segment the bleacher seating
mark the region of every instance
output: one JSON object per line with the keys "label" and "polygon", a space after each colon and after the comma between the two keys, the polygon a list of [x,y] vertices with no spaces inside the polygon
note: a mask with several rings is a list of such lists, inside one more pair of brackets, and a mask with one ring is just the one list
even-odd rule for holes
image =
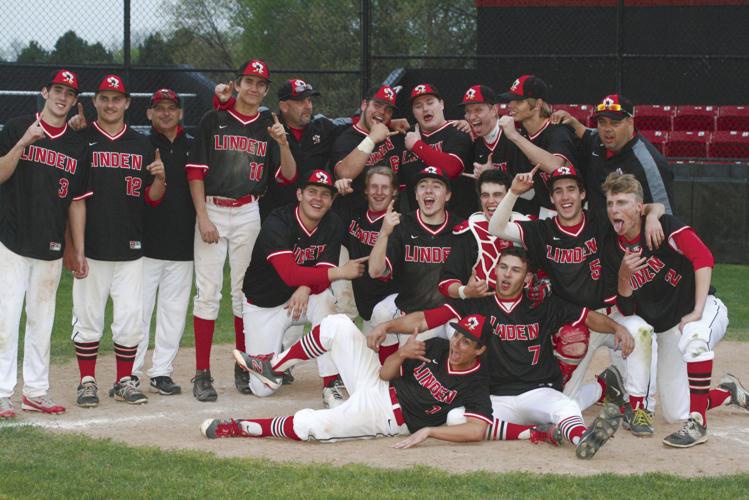
{"label": "bleacher seating", "polygon": [[640,130],[653,130],[668,131],[672,130],[672,123],[675,107],[666,105],[637,105],[635,108],[635,126]]}
{"label": "bleacher seating", "polygon": [[648,130],[641,130],[640,132],[651,144],[663,154],[666,154],[665,150],[666,146],[669,136],[669,132],[660,130],[656,131]]}
{"label": "bleacher seating", "polygon": [[708,148],[708,157],[713,158],[749,158],[749,131],[715,131],[712,135]]}
{"label": "bleacher seating", "polygon": [[672,131],[669,136],[669,139],[666,145],[666,156],[671,157],[683,157],[706,158],[708,151],[708,142],[710,138],[710,133],[703,131]]}
{"label": "bleacher seating", "polygon": [[675,131],[711,131],[715,130],[715,124],[718,108],[715,106],[678,106],[674,115],[672,129]]}
{"label": "bleacher seating", "polygon": [[718,112],[716,127],[716,131],[749,131],[749,106],[720,106]]}
{"label": "bleacher seating", "polygon": [[589,120],[593,110],[593,106],[588,104],[555,104],[553,107],[554,111],[561,110],[566,111],[573,117],[583,124],[589,125]]}

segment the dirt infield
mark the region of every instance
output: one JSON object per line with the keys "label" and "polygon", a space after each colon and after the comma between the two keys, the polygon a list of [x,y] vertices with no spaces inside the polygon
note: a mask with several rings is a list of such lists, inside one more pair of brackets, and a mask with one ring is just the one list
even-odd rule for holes
{"label": "dirt infield", "polygon": [[[44,416],[22,412],[12,425],[35,424],[61,432],[76,432],[95,437],[106,437],[134,446],[155,446],[166,449],[189,449],[209,452],[224,457],[261,457],[279,461],[343,464],[355,463],[381,467],[401,468],[416,465],[427,465],[455,472],[482,470],[497,472],[521,471],[583,475],[606,472],[626,474],[663,472],[686,476],[749,473],[749,412],[731,406],[708,413],[710,438],[707,443],[689,450],[670,449],[661,444],[662,438],[679,427],[656,418],[656,433],[654,438],[636,438],[622,429],[592,461],[576,460],[571,444],[556,448],[547,445],[532,445],[527,441],[505,442],[487,442],[465,445],[454,445],[431,440],[416,448],[407,450],[391,449],[397,438],[345,442],[336,444],[302,443],[273,439],[233,439],[207,440],[200,435],[199,427],[203,419],[221,417],[265,417],[290,414],[304,407],[321,408],[319,381],[314,364],[308,363],[295,369],[296,383],[282,388],[274,397],[264,399],[240,395],[233,387],[233,369],[229,346],[217,346],[213,353],[213,371],[219,396],[217,403],[200,403],[193,399],[189,382],[194,364],[193,349],[184,349],[177,359],[175,380],[183,386],[183,395],[167,397],[149,393],[149,403],[142,406],[130,406],[107,398],[107,389],[114,377],[114,359],[111,354],[100,358],[98,369],[101,405],[95,409],[80,409],[74,404],[78,373],[75,361],[52,366],[52,396],[69,410],[62,416]],[[717,349],[714,384],[726,370],[749,383],[749,344],[725,341]],[[606,351],[600,350],[594,361],[592,374],[606,366]],[[595,407],[584,414],[589,423],[599,410]]]}

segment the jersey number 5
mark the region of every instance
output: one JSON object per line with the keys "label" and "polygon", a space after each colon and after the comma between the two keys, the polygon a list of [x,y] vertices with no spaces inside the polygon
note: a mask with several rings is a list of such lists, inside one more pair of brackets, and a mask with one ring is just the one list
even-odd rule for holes
{"label": "jersey number 5", "polygon": [[590,273],[591,273],[591,277],[593,280],[597,280],[600,278],[601,270],[601,266],[600,259],[595,259],[589,263]]}
{"label": "jersey number 5", "polygon": [[126,186],[126,194],[129,196],[140,197],[140,190],[142,185],[142,181],[139,177],[125,176]]}
{"label": "jersey number 5", "polygon": [[69,185],[69,180],[65,178],[60,178],[59,181],[58,194],[59,198],[63,199],[67,197]]}

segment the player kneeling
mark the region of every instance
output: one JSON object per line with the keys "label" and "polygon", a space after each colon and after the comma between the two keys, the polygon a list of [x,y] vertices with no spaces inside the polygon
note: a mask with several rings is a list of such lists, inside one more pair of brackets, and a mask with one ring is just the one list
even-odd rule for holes
{"label": "player kneeling", "polygon": [[[200,430],[207,438],[232,437],[281,437],[296,440],[313,440],[331,442],[344,439],[413,434],[395,446],[399,448],[410,448],[430,437],[452,442],[471,442],[483,440],[492,418],[487,369],[480,358],[486,350],[477,324],[484,324],[484,318],[476,315],[467,316],[453,327],[462,335],[454,335],[451,341],[435,338],[422,342],[413,336],[381,366],[377,354],[368,348],[365,338],[349,318],[341,314],[328,317],[287,350],[271,357],[249,356],[235,349],[237,361],[272,388],[280,387],[283,371],[303,361],[329,353],[351,395],[349,400],[330,410],[302,409],[292,416],[255,419],[205,420]],[[449,411],[459,407],[465,407],[465,419],[460,425],[444,426]]]}

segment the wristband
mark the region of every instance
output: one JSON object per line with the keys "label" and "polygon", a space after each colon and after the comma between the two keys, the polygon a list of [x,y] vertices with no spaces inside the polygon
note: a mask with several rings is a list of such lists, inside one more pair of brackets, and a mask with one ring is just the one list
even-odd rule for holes
{"label": "wristband", "polygon": [[465,294],[466,285],[463,285],[459,287],[458,292],[459,297],[464,300],[467,298]]}
{"label": "wristband", "polygon": [[371,154],[373,152],[375,145],[374,141],[367,135],[360,143],[357,147],[358,150],[367,154]]}

